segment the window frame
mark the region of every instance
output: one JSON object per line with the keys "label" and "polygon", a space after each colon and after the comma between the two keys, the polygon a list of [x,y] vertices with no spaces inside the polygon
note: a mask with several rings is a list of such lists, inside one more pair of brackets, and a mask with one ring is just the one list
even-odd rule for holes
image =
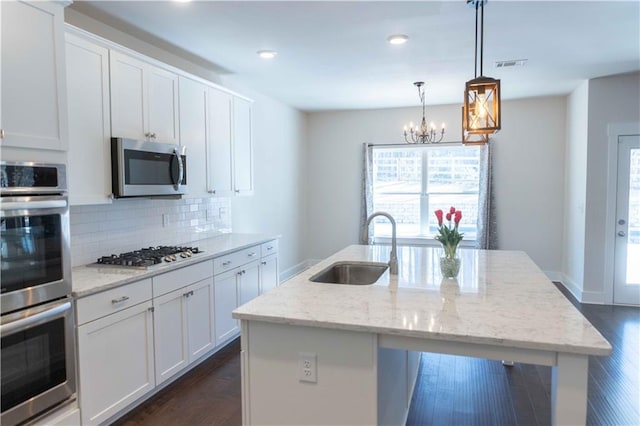
{"label": "window frame", "polygon": [[[456,143],[440,143],[436,145],[421,145],[417,144],[405,145],[398,144],[380,145],[372,145],[373,151],[377,149],[382,150],[398,150],[410,148],[422,149],[421,158],[421,168],[419,200],[420,212],[419,211],[420,223],[419,228],[422,235],[416,235],[411,237],[401,236],[397,237],[398,244],[414,246],[431,246],[438,247],[441,245],[435,238],[435,234],[430,234],[428,229],[429,225],[429,217],[431,213],[429,207],[429,200],[430,196],[435,194],[429,194],[429,177],[428,166],[429,158],[428,151],[435,149],[467,147],[460,142]],[[480,201],[481,190],[480,185],[481,176],[479,174],[478,179],[478,190],[475,192],[467,191],[456,193],[451,193],[451,195],[474,195],[478,197],[478,201]],[[392,237],[388,236],[375,236],[375,225],[373,231],[373,239],[376,243],[387,244],[391,244]],[[478,236],[476,231],[476,238],[466,238],[461,241],[460,247],[475,247]],[[375,207],[375,175],[372,181],[372,197],[371,202]],[[375,170],[375,156],[372,151],[372,166]],[[480,166],[481,159],[478,157],[478,166]],[[445,195],[449,193],[439,193],[436,195]],[[407,192],[406,195],[416,194]],[[404,193],[397,193],[398,196]]]}

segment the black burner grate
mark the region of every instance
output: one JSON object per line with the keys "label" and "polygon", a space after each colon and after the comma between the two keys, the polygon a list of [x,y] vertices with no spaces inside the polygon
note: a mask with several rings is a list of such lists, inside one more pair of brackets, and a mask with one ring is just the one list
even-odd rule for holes
{"label": "black burner grate", "polygon": [[103,265],[129,266],[132,267],[147,267],[162,263],[175,261],[181,258],[187,258],[202,252],[196,247],[163,246],[145,248],[117,255],[114,254],[97,259],[97,263]]}

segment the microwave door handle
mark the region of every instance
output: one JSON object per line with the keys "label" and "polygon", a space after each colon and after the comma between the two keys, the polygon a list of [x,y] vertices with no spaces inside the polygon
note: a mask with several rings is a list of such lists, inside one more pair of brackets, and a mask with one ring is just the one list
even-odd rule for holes
{"label": "microwave door handle", "polygon": [[15,321],[0,326],[2,336],[8,335],[20,330],[41,322],[45,320],[59,315],[67,310],[71,309],[71,302],[67,302],[55,307]]}
{"label": "microwave door handle", "polygon": [[174,152],[173,153],[175,156],[178,163],[178,177],[176,182],[174,182],[174,187],[177,192],[180,188],[181,183],[183,179],[184,172],[184,168],[182,158],[177,148],[174,148]]}

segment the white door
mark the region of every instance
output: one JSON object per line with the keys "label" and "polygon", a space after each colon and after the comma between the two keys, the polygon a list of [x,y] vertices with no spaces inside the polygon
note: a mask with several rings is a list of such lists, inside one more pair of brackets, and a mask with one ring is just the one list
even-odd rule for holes
{"label": "white door", "polygon": [[241,271],[238,272],[239,292],[239,306],[244,304],[259,296],[260,292],[260,280],[259,267],[260,265],[258,261],[254,261],[242,267]]}
{"label": "white door", "polygon": [[237,275],[239,270],[235,269],[230,271],[219,274],[214,277],[215,324],[216,343],[219,344],[224,342],[239,331],[238,321],[232,318],[232,311],[238,306]]}
{"label": "white door", "polygon": [[147,101],[148,111],[148,123],[147,127],[152,141],[178,144],[178,76],[168,71],[149,65],[145,68],[145,78],[148,85],[148,97]]}
{"label": "white door", "polygon": [[187,290],[182,288],[155,298],[153,302],[154,306],[155,365],[156,383],[160,384],[188,365],[189,361],[189,356],[187,352],[187,312],[187,299],[189,295]]}
{"label": "white door", "polygon": [[147,132],[145,122],[146,118],[145,101],[147,97],[145,93],[144,74],[145,63],[115,51],[111,51],[110,68],[111,108],[111,124],[113,137],[123,137],[141,140],[145,140]]}
{"label": "white door", "polygon": [[271,255],[263,258],[261,262],[260,271],[260,283],[261,287],[260,291],[262,295],[278,285],[278,264],[277,266],[278,259],[277,255]]}
{"label": "white door", "polygon": [[188,343],[189,358],[190,362],[196,359],[210,350],[215,346],[214,323],[214,306],[213,283],[213,277],[209,277],[188,287],[187,315]]}
{"label": "white door", "polygon": [[236,97],[233,101],[233,150],[234,182],[234,193],[242,195],[251,195],[253,191],[252,140],[251,118],[252,110],[252,106],[251,102]]}
{"label": "white door", "polygon": [[616,218],[615,269],[614,288],[614,303],[623,304],[640,305],[640,135],[619,136]]}
{"label": "white door", "polygon": [[233,194],[232,146],[231,141],[231,112],[232,96],[225,92],[210,87],[208,94],[209,95],[207,137],[207,175],[208,189],[209,193],[218,196],[225,196]]}
{"label": "white door", "polygon": [[187,166],[187,176],[188,192],[190,197],[208,197],[207,189],[206,165],[207,167],[206,150],[207,126],[207,86],[190,79],[179,77],[179,88],[180,144],[186,147],[188,159]]}

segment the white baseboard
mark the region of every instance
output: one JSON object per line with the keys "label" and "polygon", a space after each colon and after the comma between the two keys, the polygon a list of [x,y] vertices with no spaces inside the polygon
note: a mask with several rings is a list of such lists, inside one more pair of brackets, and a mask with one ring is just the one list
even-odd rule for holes
{"label": "white baseboard", "polygon": [[288,269],[281,272],[279,278],[281,283],[287,280],[300,273],[317,263],[319,260],[312,259],[308,259],[299,263]]}
{"label": "white baseboard", "polygon": [[581,303],[590,304],[602,304],[604,305],[611,304],[610,301],[607,301],[607,295],[603,292],[585,291],[566,275],[561,273],[562,276],[560,280],[559,280],[567,290],[569,290],[574,297]]}

